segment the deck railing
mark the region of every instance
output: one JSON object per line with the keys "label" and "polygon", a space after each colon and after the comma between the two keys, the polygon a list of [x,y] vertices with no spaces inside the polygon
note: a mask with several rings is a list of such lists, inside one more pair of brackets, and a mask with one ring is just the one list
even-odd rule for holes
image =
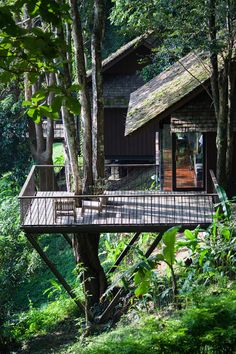
{"label": "deck railing", "polygon": [[[64,139],[64,129],[63,124],[55,121],[54,124],[54,139],[60,139],[60,140]],[[42,123],[43,129],[43,136],[46,137],[47,135],[47,121],[43,121],[43,125]]]}
{"label": "deck railing", "polygon": [[[158,194],[150,194],[124,193],[119,195],[115,194],[79,196],[62,195],[52,196],[45,194],[39,195],[32,197],[21,197],[21,203],[23,212],[22,217],[22,224],[27,226],[60,225],[69,225],[73,224],[88,225],[142,225],[161,225],[174,224],[172,225],[208,224],[212,222],[213,202],[214,195],[208,194],[201,195],[195,194],[172,194],[168,193]],[[66,211],[62,214],[59,207],[56,211],[56,205],[69,205],[69,207],[65,207]]]}
{"label": "deck railing", "polygon": [[212,221],[214,209],[214,201],[216,197],[216,193],[190,192],[186,193],[182,192],[162,192],[156,189],[139,191],[137,190],[104,190],[96,195],[75,195],[66,191],[64,183],[59,183],[62,178],[62,166],[34,166],[31,171],[23,187],[19,197],[21,208],[21,221],[23,228],[43,228],[52,227],[57,228],[70,226],[83,227],[93,227],[108,228],[136,226],[139,227],[153,226],[180,225],[184,226],[195,225],[209,225]]}
{"label": "deck railing", "polygon": [[219,184],[213,170],[209,170],[212,182],[212,186],[213,192],[215,195],[214,200],[213,198],[215,209],[220,208],[220,212],[224,214],[227,217],[231,216],[230,215],[230,207],[228,198],[226,193],[224,190]]}

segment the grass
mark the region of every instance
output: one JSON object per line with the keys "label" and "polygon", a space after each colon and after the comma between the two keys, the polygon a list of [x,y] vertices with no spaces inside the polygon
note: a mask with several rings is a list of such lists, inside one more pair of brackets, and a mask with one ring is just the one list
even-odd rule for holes
{"label": "grass", "polygon": [[180,311],[176,311],[170,315],[157,314],[155,315],[147,315],[143,314],[139,316],[138,320],[132,320],[131,324],[125,325],[121,323],[118,327],[111,332],[95,336],[87,340],[83,345],[79,342],[72,345],[64,346],[61,350],[53,351],[56,354],[114,354],[139,354],[150,353],[148,354],[179,353],[218,353],[235,353],[236,349],[236,291],[233,289],[224,291],[219,294],[200,294],[199,304],[191,304],[185,309]]}
{"label": "grass", "polygon": [[[16,310],[27,310],[31,301],[34,307],[39,307],[48,302],[48,293],[45,294],[45,290],[49,289],[53,285],[50,283],[56,279],[44,262],[39,260],[39,257],[34,250],[35,254],[36,269],[32,273],[31,277],[17,288],[15,290],[14,295],[14,302]],[[75,264],[73,253],[69,245],[62,235],[43,235],[40,239],[40,244],[42,245],[48,256],[56,266],[59,271],[72,286],[76,284],[76,275],[74,274]],[[49,298],[54,301],[59,292],[59,290]],[[62,288],[62,294],[64,291]]]}
{"label": "grass", "polygon": [[57,330],[61,323],[68,318],[72,319],[78,316],[78,309],[72,300],[61,296],[60,298],[56,300],[46,304],[39,308],[34,308],[32,305],[29,310],[16,315],[13,321],[7,323],[5,327],[7,331],[10,331],[13,338],[20,342],[31,339],[32,340],[34,336],[41,336]]}
{"label": "grass", "polygon": [[59,164],[64,165],[64,150],[63,143],[59,142],[53,144],[53,164]]}
{"label": "grass", "polygon": [[15,337],[24,341],[24,353],[45,354],[143,354],[181,354],[219,354],[223,353],[232,354],[236,352],[236,288],[232,286],[225,289],[209,288],[201,289],[195,299],[180,311],[173,308],[167,308],[161,312],[155,309],[152,314],[148,314],[134,308],[129,314],[124,316],[116,328],[111,330],[108,323],[107,328],[108,332],[91,336],[83,339],[83,343],[79,338],[79,322],[75,318],[75,308],[71,300],[61,298],[39,309],[32,308],[18,318],[18,322],[14,324],[12,332]]}

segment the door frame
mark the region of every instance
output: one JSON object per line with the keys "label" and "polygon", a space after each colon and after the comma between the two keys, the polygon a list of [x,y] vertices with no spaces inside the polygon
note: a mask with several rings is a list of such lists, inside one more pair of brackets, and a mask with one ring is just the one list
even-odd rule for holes
{"label": "door frame", "polygon": [[201,133],[203,137],[203,187],[191,187],[183,188],[177,187],[176,172],[176,133],[172,133],[172,187],[173,191],[205,191],[206,185],[206,138],[204,133],[202,131]]}

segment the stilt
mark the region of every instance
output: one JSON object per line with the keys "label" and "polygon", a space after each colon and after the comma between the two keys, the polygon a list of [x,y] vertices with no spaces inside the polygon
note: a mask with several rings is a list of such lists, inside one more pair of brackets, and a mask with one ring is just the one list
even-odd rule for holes
{"label": "stilt", "polygon": [[[109,304],[102,314],[98,319],[98,322],[101,323],[107,320],[107,316],[110,312],[118,303],[120,299],[124,294],[125,292],[124,288],[121,288],[117,293],[113,299]],[[155,239],[152,244],[148,249],[145,254],[145,257],[148,258],[152,253],[162,239],[162,234],[158,234],[158,235]],[[132,276],[128,279],[131,280]]]}
{"label": "stilt", "polygon": [[64,233],[62,234],[65,239],[72,248],[72,242],[71,238],[68,236],[69,235]]}
{"label": "stilt", "polygon": [[129,252],[131,247],[138,239],[141,233],[135,233],[134,235],[127,246],[125,248],[118,257],[116,261],[112,267],[108,270],[107,275],[114,272],[117,268],[117,267],[124,258],[128,253]]}
{"label": "stilt", "polygon": [[[69,295],[74,301],[80,310],[84,312],[85,314],[85,308],[83,304],[77,299],[76,295],[73,290],[61,274],[57,269],[53,263],[47,256],[46,254],[38,243],[35,239],[31,234],[26,234],[26,236],[28,240],[36,251],[37,251],[40,256],[44,261],[49,268],[67,292]],[[92,318],[91,314],[87,314],[88,318],[92,320]]]}

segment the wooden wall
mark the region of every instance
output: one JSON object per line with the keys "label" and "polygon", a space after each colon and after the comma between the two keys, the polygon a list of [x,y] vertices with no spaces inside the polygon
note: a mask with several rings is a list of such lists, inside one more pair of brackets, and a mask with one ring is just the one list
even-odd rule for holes
{"label": "wooden wall", "polygon": [[124,136],[125,130],[125,121],[126,117],[127,109],[123,108],[105,108],[105,125],[104,129],[105,145],[105,155],[106,159],[128,160],[137,161],[151,160],[155,160],[155,139],[156,131],[158,131],[159,127],[157,120],[154,120],[133,134],[128,136]]}

